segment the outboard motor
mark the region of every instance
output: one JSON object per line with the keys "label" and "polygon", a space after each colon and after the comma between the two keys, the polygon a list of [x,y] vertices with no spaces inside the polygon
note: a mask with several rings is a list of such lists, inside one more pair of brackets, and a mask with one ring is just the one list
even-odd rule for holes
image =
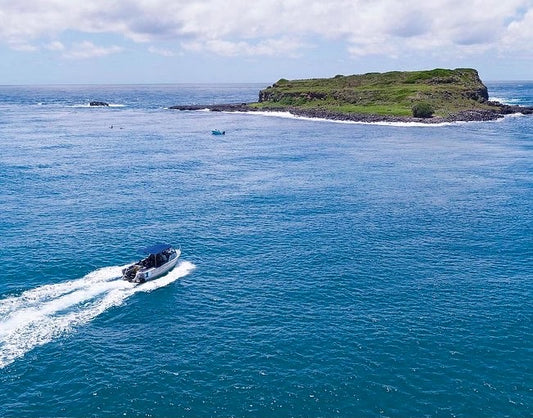
{"label": "outboard motor", "polygon": [[122,270],[123,275],[123,279],[132,282],[135,278],[140,268],[140,266],[136,264],[133,265],[126,268]]}

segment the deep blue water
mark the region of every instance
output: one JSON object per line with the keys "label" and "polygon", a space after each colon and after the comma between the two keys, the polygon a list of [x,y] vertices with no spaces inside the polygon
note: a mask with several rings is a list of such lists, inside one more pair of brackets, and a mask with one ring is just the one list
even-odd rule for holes
{"label": "deep blue water", "polygon": [[[262,85],[164,85],[156,86],[2,86],[0,94],[0,416],[338,416],[533,416],[532,296],[533,284],[533,117],[509,117],[501,121],[426,127],[331,123],[260,115],[173,111],[165,108],[174,104],[254,101]],[[181,245],[183,261],[166,277],[136,288],[116,278],[122,266],[138,259],[137,250],[158,241]],[[491,96],[514,103],[533,105],[533,83],[488,83]],[[90,100],[107,100],[112,108],[89,108]],[[215,127],[227,131],[223,138],[210,135]]]}

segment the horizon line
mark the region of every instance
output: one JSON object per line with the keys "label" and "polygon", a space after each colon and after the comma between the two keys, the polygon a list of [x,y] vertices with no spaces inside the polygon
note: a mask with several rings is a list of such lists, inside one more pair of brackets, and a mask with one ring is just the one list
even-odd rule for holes
{"label": "horizon line", "polygon": [[[252,82],[149,82],[127,83],[113,83],[109,82],[95,83],[85,83],[81,82],[67,83],[30,83],[24,84],[20,83],[6,84],[0,84],[0,87],[40,87],[63,86],[138,86],[143,85],[147,86],[193,85],[253,85],[262,84],[269,85],[273,83],[272,81],[267,82],[265,81],[256,81]],[[481,81],[484,83],[516,83],[518,82],[533,83],[533,79],[496,79],[492,80]]]}

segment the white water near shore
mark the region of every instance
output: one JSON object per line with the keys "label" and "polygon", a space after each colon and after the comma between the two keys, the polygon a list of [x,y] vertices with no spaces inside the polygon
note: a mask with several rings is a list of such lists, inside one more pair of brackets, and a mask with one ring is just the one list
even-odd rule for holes
{"label": "white water near shore", "polygon": [[224,113],[237,113],[249,115],[256,115],[289,119],[323,122],[345,124],[368,125],[388,126],[399,127],[427,127],[425,128],[438,127],[460,125],[470,123],[478,123],[497,122],[501,121],[507,117],[513,117],[524,116],[518,113],[517,114],[507,115],[501,118],[490,121],[464,121],[448,122],[434,123],[412,122],[392,122],[382,121],[374,122],[339,120],[324,118],[317,118],[295,115],[289,112],[275,111],[259,111],[243,112],[239,111],[233,112],[223,112]]}

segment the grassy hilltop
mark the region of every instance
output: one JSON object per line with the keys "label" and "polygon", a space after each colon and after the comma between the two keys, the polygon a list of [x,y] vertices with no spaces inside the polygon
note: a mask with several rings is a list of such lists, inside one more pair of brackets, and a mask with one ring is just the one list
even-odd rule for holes
{"label": "grassy hilltop", "polygon": [[[425,117],[435,116],[445,118],[455,115],[461,112],[475,110],[490,110],[487,89],[474,69],[459,68],[454,70],[446,69],[436,69],[427,71],[374,73],[346,76],[340,75],[326,79],[289,80],[282,79],[259,93],[259,103],[248,104],[256,109],[271,110],[293,109],[315,110],[339,114],[368,114],[385,116],[408,117],[414,116]],[[416,113],[422,111],[426,113]]]}

